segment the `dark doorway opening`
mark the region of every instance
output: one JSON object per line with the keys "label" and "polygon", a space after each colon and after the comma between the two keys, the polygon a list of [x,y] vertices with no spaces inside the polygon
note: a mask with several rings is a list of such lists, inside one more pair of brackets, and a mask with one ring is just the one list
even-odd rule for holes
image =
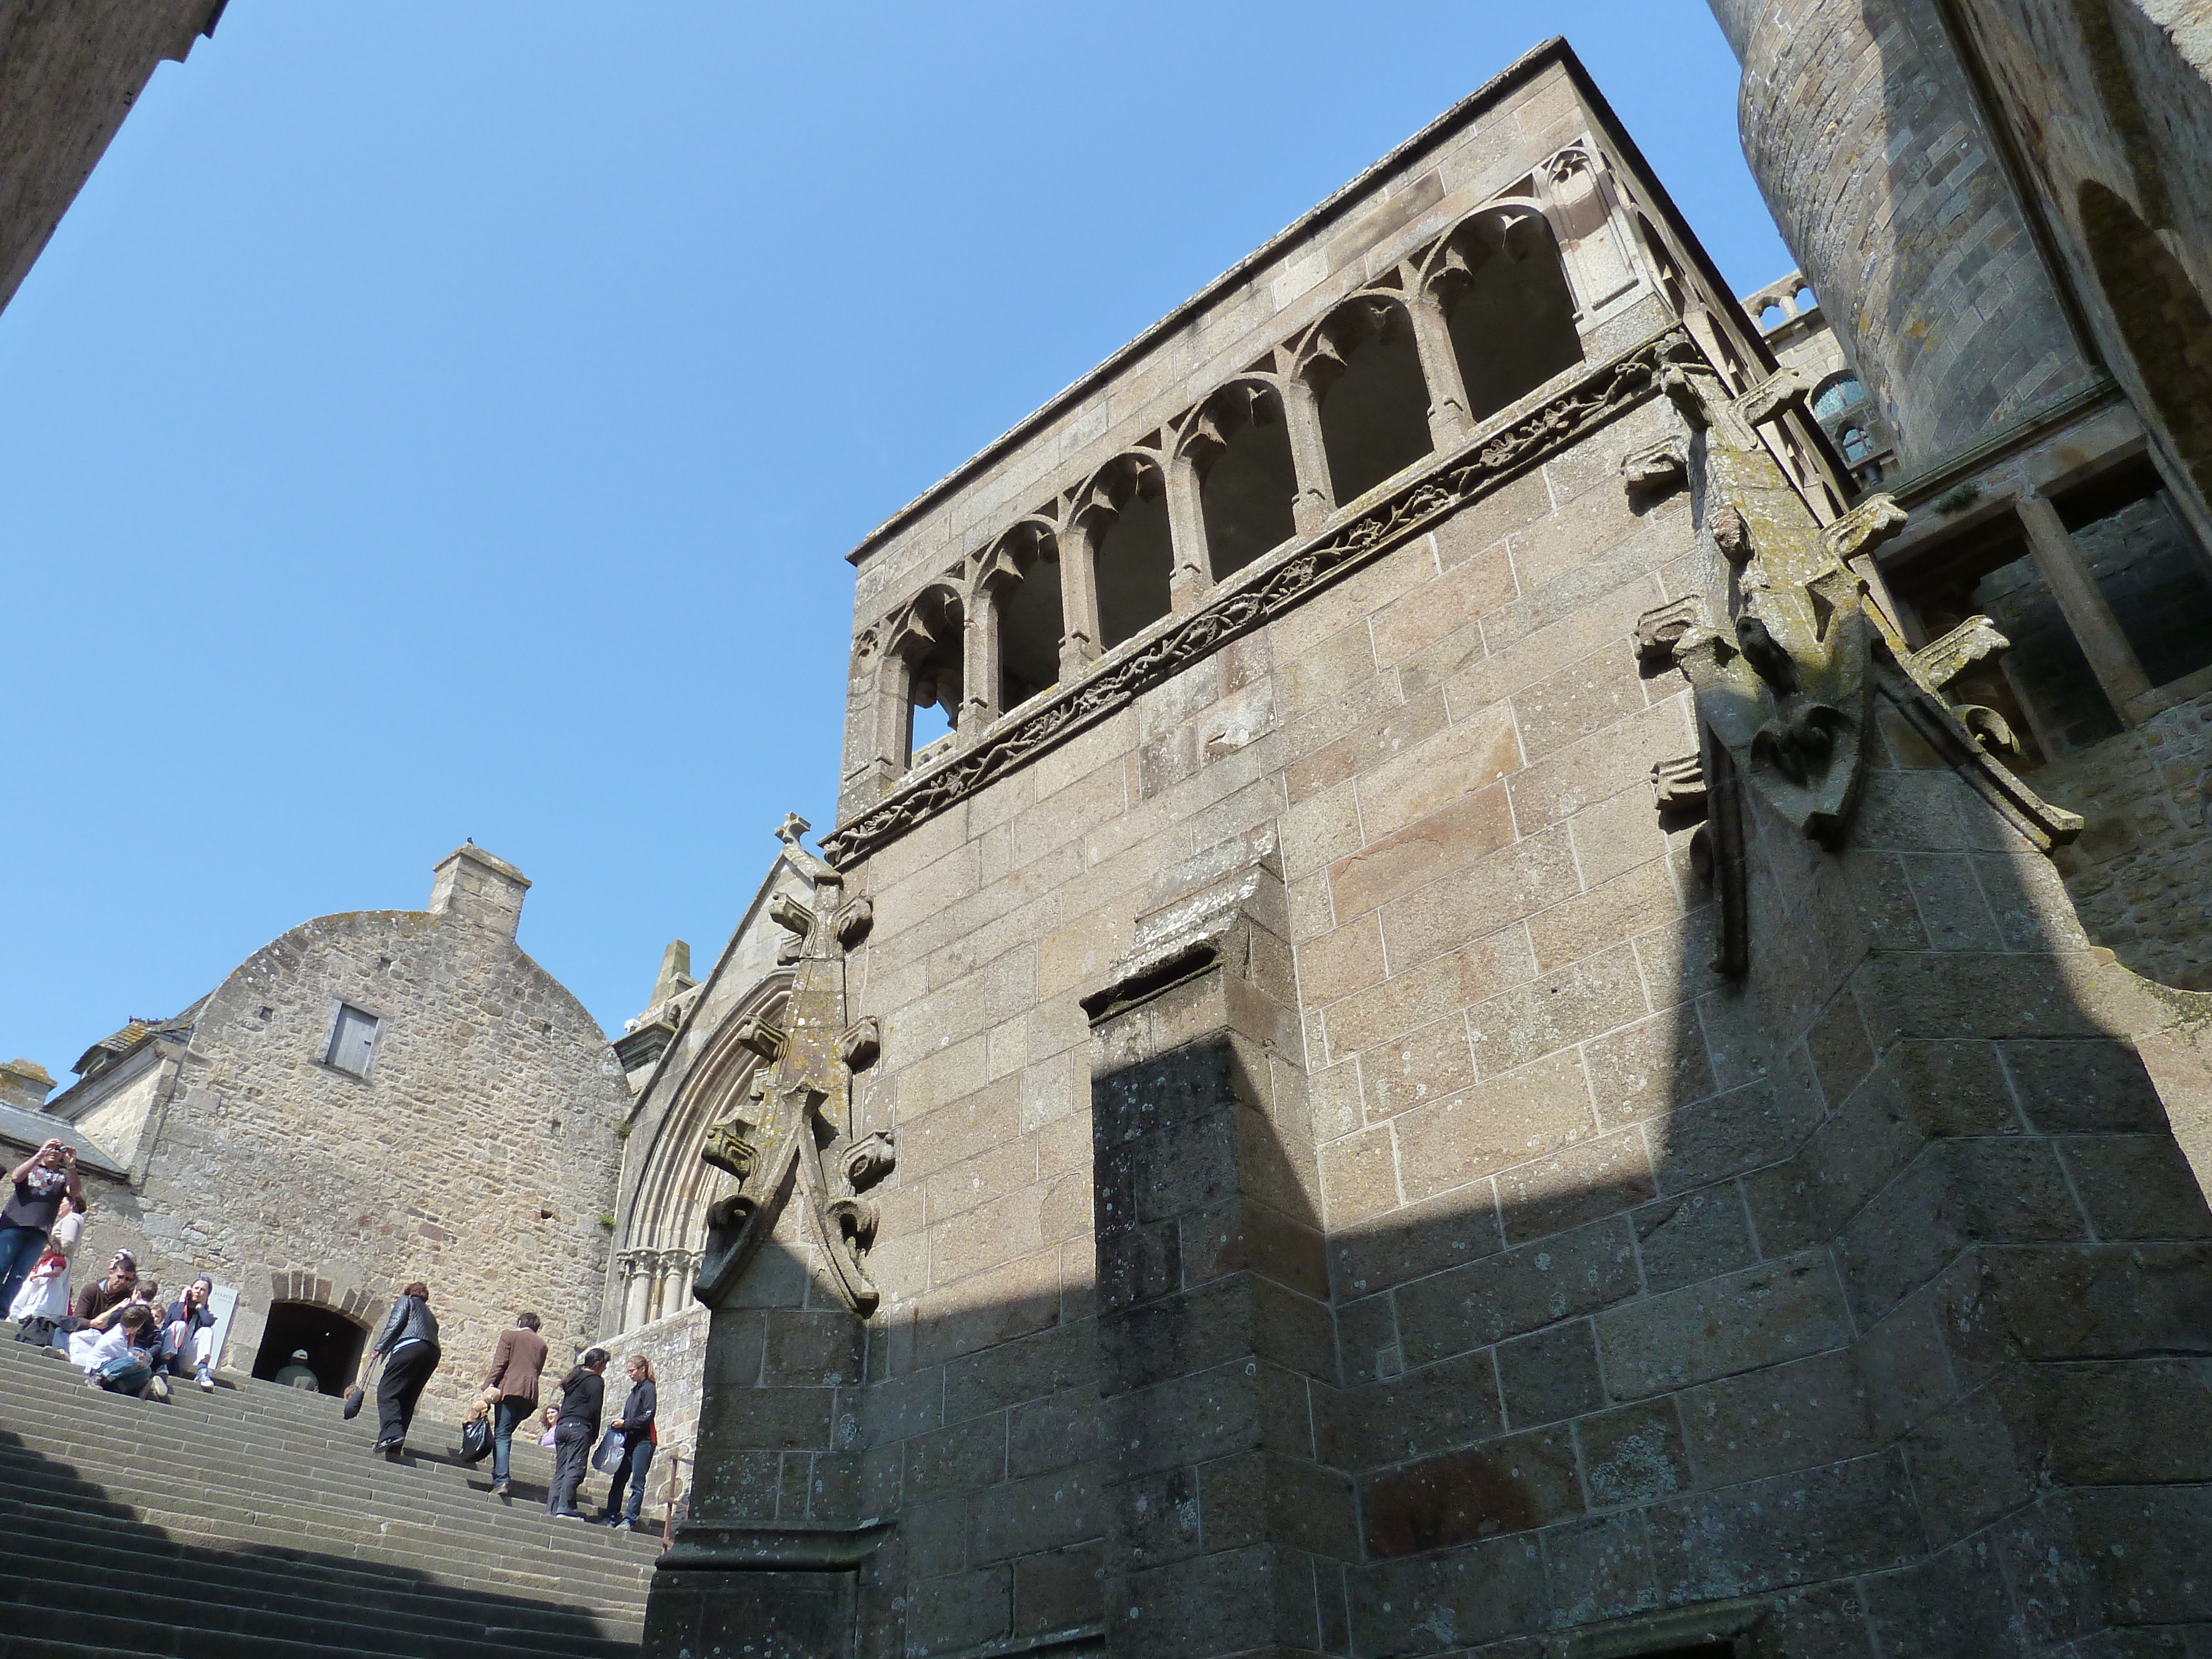
{"label": "dark doorway opening", "polygon": [[278,1302],[272,1304],[251,1375],[258,1380],[273,1381],[280,1370],[291,1363],[294,1352],[304,1349],[309,1357],[305,1363],[315,1372],[322,1394],[342,1395],[357,1372],[367,1335],[366,1328],[331,1309],[307,1303]]}

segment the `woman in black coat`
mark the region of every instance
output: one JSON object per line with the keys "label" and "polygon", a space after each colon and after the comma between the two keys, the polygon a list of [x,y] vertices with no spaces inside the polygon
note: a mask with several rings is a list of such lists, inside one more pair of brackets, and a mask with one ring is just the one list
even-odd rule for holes
{"label": "woman in black coat", "polygon": [[362,1376],[364,1382],[369,1366],[381,1354],[386,1364],[376,1392],[380,1425],[374,1451],[396,1455],[402,1449],[417,1401],[441,1358],[438,1323],[428,1305],[428,1286],[418,1281],[406,1285],[395,1301],[376,1340],[364,1358]]}
{"label": "woman in black coat", "polygon": [[604,1400],[604,1373],[611,1358],[604,1349],[592,1348],[561,1382],[560,1416],[555,1430],[555,1470],[549,1491],[549,1510],[556,1517],[585,1519],[576,1507],[577,1494],[586,1475],[592,1443],[598,1433]]}

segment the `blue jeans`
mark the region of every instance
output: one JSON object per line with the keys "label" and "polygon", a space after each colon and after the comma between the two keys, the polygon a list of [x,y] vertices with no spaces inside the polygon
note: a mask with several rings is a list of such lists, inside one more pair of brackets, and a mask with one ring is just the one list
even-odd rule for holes
{"label": "blue jeans", "polygon": [[503,1398],[499,1402],[494,1413],[492,1439],[492,1478],[495,1484],[509,1480],[512,1439],[516,1428],[531,1418],[536,1409],[535,1403],[526,1400]]}
{"label": "blue jeans", "polygon": [[0,1316],[3,1316],[46,1245],[49,1230],[14,1224],[0,1226]]}
{"label": "blue jeans", "polygon": [[[644,1498],[647,1474],[655,1449],[650,1439],[641,1439],[634,1443],[626,1443],[623,1460],[614,1471],[604,1514],[611,1522],[620,1510],[631,1523],[637,1522]],[[627,1509],[623,1511],[625,1486],[628,1490]]]}
{"label": "blue jeans", "polygon": [[152,1370],[145,1358],[134,1350],[103,1362],[92,1376],[102,1389],[134,1395],[140,1393],[151,1376]]}

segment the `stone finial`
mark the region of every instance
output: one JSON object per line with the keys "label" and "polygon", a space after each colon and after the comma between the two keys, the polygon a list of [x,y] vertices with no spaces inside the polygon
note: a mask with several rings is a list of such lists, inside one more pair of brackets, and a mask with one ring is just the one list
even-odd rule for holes
{"label": "stone finial", "polygon": [[55,1079],[40,1064],[20,1057],[0,1065],[0,1103],[33,1110],[41,1109],[56,1085]]}
{"label": "stone finial", "polygon": [[495,930],[508,939],[515,936],[525,894],[532,884],[519,869],[471,842],[451,853],[435,865],[433,890],[428,909],[432,915],[452,916]]}
{"label": "stone finial", "polygon": [[669,999],[696,983],[690,976],[690,952],[687,941],[678,939],[670,942],[665,948],[648,1007],[656,1007],[665,1003]]}

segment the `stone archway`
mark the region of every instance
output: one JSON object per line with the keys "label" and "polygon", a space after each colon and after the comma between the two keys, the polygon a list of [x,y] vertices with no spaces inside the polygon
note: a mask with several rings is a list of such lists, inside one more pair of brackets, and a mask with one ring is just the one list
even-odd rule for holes
{"label": "stone archway", "polygon": [[2212,312],[2180,262],[2123,197],[2093,179],[2080,185],[2077,203],[2083,235],[2104,299],[2118,331],[2179,460],[2204,500],[2212,503]]}

